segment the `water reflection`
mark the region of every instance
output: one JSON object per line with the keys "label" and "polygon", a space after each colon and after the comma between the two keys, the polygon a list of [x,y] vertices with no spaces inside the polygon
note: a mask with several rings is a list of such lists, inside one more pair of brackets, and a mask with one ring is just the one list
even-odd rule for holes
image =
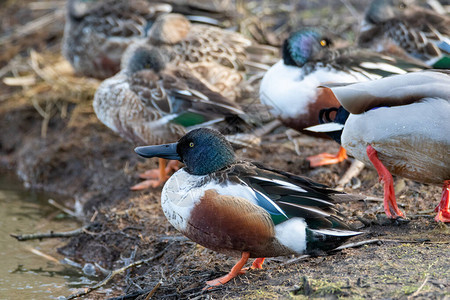
{"label": "water reflection", "polygon": [[[61,246],[60,239],[49,239],[20,242],[10,237],[10,233],[19,234],[54,231],[68,231],[81,226],[75,220],[67,218],[56,209],[48,205],[49,196],[44,194],[25,190],[19,181],[9,174],[0,171],[0,299],[55,299],[59,296],[66,296],[72,293],[71,287],[78,287],[80,282],[85,285],[91,281],[82,275],[80,270],[57,262],[63,258],[56,252],[56,248]],[[49,256],[35,255],[36,250]]]}

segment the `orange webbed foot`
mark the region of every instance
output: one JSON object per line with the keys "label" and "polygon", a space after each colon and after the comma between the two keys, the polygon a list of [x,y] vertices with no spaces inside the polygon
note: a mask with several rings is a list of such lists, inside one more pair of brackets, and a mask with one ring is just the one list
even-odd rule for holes
{"label": "orange webbed foot", "polygon": [[263,261],[264,263],[265,258],[256,258],[252,264],[252,266],[248,268],[243,268],[242,271],[245,271],[257,269],[262,269]]}
{"label": "orange webbed foot", "polygon": [[146,171],[146,172],[139,175],[139,177],[147,180],[135,185],[130,188],[132,190],[142,190],[147,189],[151,187],[156,188],[162,185],[170,178],[169,174],[173,171],[179,170],[178,161],[172,160],[167,163],[167,160],[159,158],[159,168]]}
{"label": "orange webbed foot", "polygon": [[340,147],[339,153],[335,154],[323,153],[316,155],[307,157],[307,159],[310,163],[311,168],[312,167],[317,167],[325,165],[335,164],[343,161],[348,158],[346,151],[344,148]]}
{"label": "orange webbed foot", "polygon": [[446,223],[450,223],[450,210],[448,209],[444,210],[440,210],[436,216],[434,221]]}
{"label": "orange webbed foot", "polygon": [[241,274],[245,274],[245,270],[242,269],[248,260],[250,253],[248,252],[243,252],[241,258],[231,270],[228,274],[219,278],[212,280],[206,282],[206,287],[203,288],[203,291],[212,289],[213,288],[224,284]]}
{"label": "orange webbed foot", "polygon": [[152,170],[147,170],[146,172],[139,174],[139,178],[144,179],[158,179],[160,175],[160,173],[159,169],[150,169]]}

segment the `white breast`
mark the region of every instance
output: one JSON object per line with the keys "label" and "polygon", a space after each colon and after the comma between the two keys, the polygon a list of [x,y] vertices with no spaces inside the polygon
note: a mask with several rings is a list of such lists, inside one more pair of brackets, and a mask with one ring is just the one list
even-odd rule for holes
{"label": "white breast", "polygon": [[278,117],[284,118],[297,117],[307,113],[308,104],[314,102],[317,96],[317,87],[323,84],[330,83],[351,83],[369,80],[366,76],[356,72],[345,72],[327,68],[319,68],[315,71],[305,76],[302,68],[287,65],[281,60],[270,68],[265,74],[261,83],[260,90],[260,98],[262,103],[270,107],[273,114]]}

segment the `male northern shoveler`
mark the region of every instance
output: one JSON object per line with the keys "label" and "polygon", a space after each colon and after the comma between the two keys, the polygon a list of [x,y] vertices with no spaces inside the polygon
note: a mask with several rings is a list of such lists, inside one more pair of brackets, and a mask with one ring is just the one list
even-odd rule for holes
{"label": "male northern shoveler", "polygon": [[[159,49],[144,45],[137,46],[125,57],[124,69],[113,77],[106,80],[100,85],[95,95],[93,105],[98,118],[107,126],[124,138],[134,143],[141,144],[154,144],[170,142],[177,140],[190,128],[197,126],[215,126],[224,130],[242,124],[245,114],[238,106],[218,93],[213,91],[187,68],[180,65],[176,66],[167,62],[167,58],[163,55]],[[134,187],[134,189],[140,189],[150,186],[156,187],[167,179],[167,174],[171,169],[164,170],[165,164],[160,164],[160,173],[151,172],[143,177],[154,178]]]}
{"label": "male northern shoveler", "polygon": [[[354,48],[343,48],[333,49],[331,39],[314,29],[306,29],[293,33],[283,44],[283,59],[277,63],[265,74],[260,87],[261,102],[271,107],[271,112],[287,126],[300,131],[308,127],[319,123],[319,111],[324,108],[338,106],[337,101],[328,95],[326,90],[318,88],[318,86],[332,83],[336,84],[351,83],[376,79],[395,74],[403,74],[409,71],[421,70],[427,66],[395,58],[384,56],[375,52]],[[325,154],[309,157],[312,167],[340,162],[346,158],[345,150],[341,149],[338,155]]]}
{"label": "male northern shoveler", "polygon": [[249,257],[257,257],[251,268],[261,268],[265,257],[316,252],[334,249],[349,238],[362,233],[351,230],[337,210],[332,200],[353,197],[330,189],[325,186],[299,176],[265,167],[258,163],[237,160],[229,142],[217,131],[205,128],[190,131],[176,143],[154,146],[136,147],[136,153],[145,157],[156,157],[181,160],[186,166],[175,173],[164,186],[161,197],[163,211],[171,224],[189,238],[198,243],[215,251],[242,256],[240,260],[227,275],[207,282],[207,288],[223,284],[244,272],[243,268]]}
{"label": "male northern shoveler", "polygon": [[67,5],[66,20],[62,48],[63,54],[72,65],[78,74],[103,79],[114,75],[119,71],[122,54],[131,43],[146,37],[148,30],[158,15],[171,12],[172,8],[169,4],[157,3],[152,3],[142,0],[121,1],[116,0],[92,1],[68,0]]}
{"label": "male northern shoveler", "polygon": [[432,10],[414,5],[402,0],[374,0],[367,11],[365,17],[361,30],[358,42],[361,47],[369,47],[377,51],[382,51],[399,55],[408,55],[423,62],[432,67],[445,69],[450,67],[450,17],[436,12]]}
{"label": "male northern shoveler", "polygon": [[[450,184],[450,124],[449,120],[450,112],[450,74],[431,71],[425,71],[400,75],[369,82],[358,83],[346,86],[332,88],[328,90],[340,102],[345,109],[341,108],[338,117],[343,113],[344,117],[335,126],[326,123],[325,131],[335,131],[341,133],[340,138],[342,145],[351,155],[367,164],[372,164],[378,172],[380,179],[384,181],[384,206],[386,214],[392,218],[404,217],[403,213],[397,207],[391,173],[424,183],[440,184],[445,183],[440,204],[436,209],[438,213],[435,221],[450,222],[449,198]],[[351,112],[350,117],[345,110]]]}

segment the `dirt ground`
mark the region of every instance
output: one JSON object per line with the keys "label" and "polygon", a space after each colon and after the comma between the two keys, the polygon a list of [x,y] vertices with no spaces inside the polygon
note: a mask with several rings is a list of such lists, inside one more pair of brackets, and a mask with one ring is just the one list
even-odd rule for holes
{"label": "dirt ground", "polygon": [[[80,263],[98,263],[103,269],[112,270],[138,260],[154,257],[148,263],[117,276],[106,288],[90,293],[86,298],[99,299],[129,295],[120,299],[144,299],[153,290],[153,299],[197,299],[242,298],[246,299],[303,298],[447,299],[450,295],[449,227],[434,221],[434,208],[439,202],[442,187],[421,184],[401,178],[395,178],[396,193],[401,210],[408,216],[409,222],[393,222],[385,219],[382,204],[383,191],[375,170],[366,168],[344,188],[346,192],[371,196],[370,200],[337,204],[339,209],[349,218],[349,222],[366,233],[350,241],[355,242],[374,239],[378,242],[321,256],[297,260],[292,257],[267,258],[263,270],[250,271],[220,288],[203,293],[204,281],[226,274],[237,260],[206,249],[186,239],[166,221],[159,203],[161,188],[132,193],[128,188],[139,181],[137,173],[156,166],[156,161],[140,159],[133,151],[134,146],[116,135],[97,120],[91,104],[97,81],[68,77],[65,83],[39,73],[49,64],[57,71],[64,62],[58,53],[63,19],[58,14],[44,33],[31,32],[20,35],[16,32],[30,21],[45,15],[48,11],[33,9],[32,2],[6,1],[8,5],[0,11],[3,46],[9,51],[3,51],[0,60],[1,89],[0,98],[0,167],[14,170],[28,187],[58,193],[70,199],[65,205],[73,209],[85,224],[96,223],[84,233],[69,239],[63,239],[57,253]],[[263,138],[260,148],[238,150],[239,157],[260,161],[276,168],[310,177],[316,181],[335,187],[350,165],[350,160],[336,165],[312,169],[306,160],[307,156],[326,151],[333,152],[339,149],[333,141],[312,138],[281,128]],[[321,13],[335,9],[323,2],[321,11],[312,4],[302,8],[303,23],[313,24]],[[339,7],[334,11],[339,14],[327,20],[332,23],[351,15],[342,3],[352,3],[360,12],[368,1],[335,1]],[[352,27],[343,21],[340,29],[343,37],[351,37]],[[63,8],[62,1],[53,1],[52,13]],[[23,77],[32,75],[36,80],[31,84],[24,84]],[[13,85],[5,78],[19,78],[20,84]],[[98,281],[105,277],[97,268]],[[42,56],[33,55],[32,48]]]}

